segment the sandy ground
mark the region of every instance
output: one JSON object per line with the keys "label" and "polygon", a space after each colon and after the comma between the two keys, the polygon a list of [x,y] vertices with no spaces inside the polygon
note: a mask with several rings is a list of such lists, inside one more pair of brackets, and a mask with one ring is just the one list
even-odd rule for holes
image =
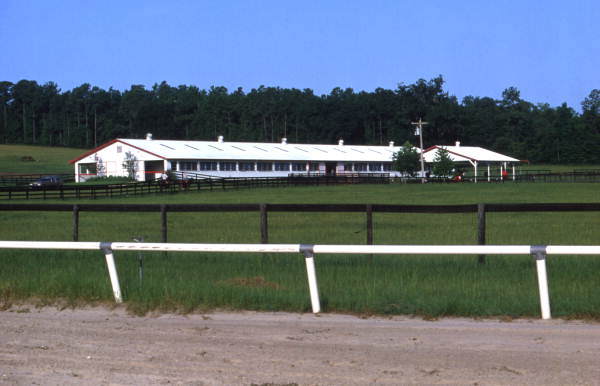
{"label": "sandy ground", "polygon": [[600,323],[524,320],[505,322],[490,320],[447,319],[432,321],[404,317],[363,319],[353,316],[325,314],[319,316],[283,313],[217,312],[206,314],[135,317],[120,309],[95,308],[72,310],[18,306],[0,313],[0,384],[54,385],[77,384],[118,384],[137,385],[156,384],[233,385],[294,384],[303,385],[434,384],[508,385],[523,384],[600,384]]}

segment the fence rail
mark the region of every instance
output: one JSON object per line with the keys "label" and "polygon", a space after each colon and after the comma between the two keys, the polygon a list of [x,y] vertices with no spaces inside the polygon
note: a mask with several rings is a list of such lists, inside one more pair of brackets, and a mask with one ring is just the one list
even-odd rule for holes
{"label": "fence rail", "polygon": [[315,314],[321,311],[314,257],[317,253],[340,254],[392,254],[396,255],[411,254],[446,255],[478,254],[497,255],[531,255],[535,258],[538,281],[538,286],[542,319],[550,319],[551,315],[546,266],[546,255],[600,255],[600,246],[589,246],[493,245],[483,246],[461,245],[382,245],[374,246],[340,245],[282,244],[184,244],[150,243],[94,242],[49,242],[27,241],[0,241],[0,248],[9,249],[50,249],[73,250],[102,250],[105,256],[115,302],[119,303],[123,302],[113,251],[121,250],[138,251],[202,252],[219,252],[242,253],[260,252],[267,253],[300,253],[304,255],[307,272],[308,283],[312,309]]}
{"label": "fence rail", "polygon": [[[107,197],[113,197],[163,193],[174,193],[184,191],[197,191],[238,189],[243,188],[297,186],[309,185],[314,186],[344,184],[360,184],[367,183],[371,184],[406,183],[421,183],[421,177],[393,177],[386,173],[354,173],[335,175],[291,174],[287,177],[266,177],[228,178],[216,177],[183,179],[184,173],[180,172],[182,177],[175,180],[166,182],[157,180],[142,182],[121,184],[89,185],[82,184],[34,188],[26,186],[4,186],[0,183],[0,200],[61,199],[93,199]],[[524,173],[515,176],[514,182],[600,182],[600,169],[587,169],[566,173]],[[434,183],[451,183],[456,181],[447,178],[435,177],[430,177],[427,182]],[[25,183],[32,182],[34,175],[28,175],[26,179],[20,179]],[[466,176],[464,182],[474,182],[474,177]],[[482,183],[487,183],[485,178],[479,176],[478,181]],[[16,178],[9,176],[0,177],[0,182],[2,178]]]}
{"label": "fence rail", "polygon": [[[477,214],[477,228],[474,234],[479,245],[486,245],[487,213],[500,212],[575,212],[600,211],[600,203],[544,203],[500,204],[488,203],[457,205],[402,205],[380,204],[274,204],[263,203],[259,204],[77,204],[73,205],[65,204],[0,204],[0,211],[47,211],[72,212],[72,240],[76,242],[79,238],[79,225],[81,212],[125,212],[129,213],[144,212],[160,213],[161,243],[168,243],[168,213],[217,212],[257,212],[259,216],[259,225],[260,243],[265,244],[269,243],[269,237],[268,212],[314,212],[361,213],[365,214],[366,245],[374,245],[374,236],[373,213],[428,213],[432,214],[473,213]],[[480,254],[479,259],[480,264],[485,262],[485,254]]]}
{"label": "fence rail", "polygon": [[224,178],[180,179],[168,181],[152,180],[154,181],[120,184],[94,185],[79,184],[75,185],[65,185],[58,187],[0,187],[0,200],[65,199],[93,199],[107,197],[131,196],[162,193],[173,193],[187,191],[198,191],[227,190],[245,188],[298,186],[309,185],[313,186],[362,183],[381,184],[391,183],[388,175],[379,175],[316,176],[263,177],[241,178]]}

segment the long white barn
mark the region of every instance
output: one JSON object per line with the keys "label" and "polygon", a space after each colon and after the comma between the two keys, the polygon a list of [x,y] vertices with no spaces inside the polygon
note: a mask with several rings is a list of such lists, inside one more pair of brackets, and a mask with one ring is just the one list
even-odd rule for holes
{"label": "long white barn", "polygon": [[[153,139],[150,133],[144,139],[114,139],[70,161],[75,167],[76,182],[81,182],[91,177],[102,176],[127,176],[130,172],[125,165],[128,159],[137,181],[155,180],[168,171],[180,172],[185,176],[243,177],[276,177],[287,176],[291,173],[335,174],[340,175],[352,173],[388,173],[394,177],[401,174],[392,170],[393,154],[401,149],[392,142],[387,146],[368,146],[344,145],[343,139],[336,145],[308,144],[293,144],[284,139],[279,143],[227,142],[220,136],[217,141],[190,141]],[[443,148],[449,151],[450,156],[456,163],[467,163],[474,167],[475,177],[485,173],[478,173],[478,168],[487,167],[486,178],[491,179],[490,165],[495,164],[506,170],[509,164],[514,166],[519,160],[483,148],[461,146],[458,141],[455,146],[433,146],[424,150],[424,160],[428,163],[432,163],[438,148]]]}
{"label": "long white barn", "polygon": [[175,171],[192,174],[221,177],[270,177],[287,176],[291,173],[343,174],[348,173],[392,173],[392,156],[400,149],[391,141],[388,146],[367,146],[345,145],[341,139],[337,145],[303,144],[287,143],[286,138],[278,143],[227,142],[220,136],[217,141],[186,141],[153,139],[150,133],[145,139],[116,139],[102,145],[69,162],[75,165],[76,182],[80,182],[94,176],[128,176],[128,171],[124,164],[127,158],[134,163],[136,180],[141,181],[157,179],[166,171]]}

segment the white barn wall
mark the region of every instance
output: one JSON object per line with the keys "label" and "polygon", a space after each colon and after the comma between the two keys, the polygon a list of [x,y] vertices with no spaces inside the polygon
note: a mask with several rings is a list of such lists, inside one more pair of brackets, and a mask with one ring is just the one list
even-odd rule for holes
{"label": "white barn wall", "polygon": [[[190,171],[190,175],[199,174],[218,177],[285,177],[292,173],[300,173],[311,171],[310,164],[314,165],[312,171],[324,174],[329,168],[339,174],[350,172],[343,167],[347,163],[379,164],[373,172],[378,173],[382,172],[382,163],[392,163],[392,156],[400,147],[386,146],[376,146],[330,145],[297,144],[279,143],[248,143],[215,141],[186,141],[126,139],[116,139],[94,150],[75,160],[74,164],[77,182],[83,181],[90,176],[78,173],[81,164],[96,164],[98,157],[106,168],[105,176],[127,176],[127,171],[123,166],[127,152],[131,152],[137,160],[136,180],[143,181],[147,179],[159,178],[161,173],[147,173],[145,169],[145,161],[163,161],[163,170],[186,172],[182,166],[184,162],[206,162],[236,162],[236,171],[212,170],[200,170]],[[253,171],[239,171],[240,162],[254,162]],[[257,171],[257,162],[271,163],[272,171]],[[287,170],[275,170],[275,163],[289,163]],[[292,163],[306,163],[298,170],[292,170]],[[391,171],[386,171],[394,176],[398,173]]]}
{"label": "white barn wall", "polygon": [[[144,161],[158,161],[162,159],[139,149],[121,142],[115,142],[79,160],[75,164],[76,182],[81,182],[85,180],[85,176],[80,176],[79,171],[79,165],[90,163],[96,164],[99,158],[106,167],[105,176],[115,176],[124,177],[128,175],[127,171],[123,166],[127,152],[132,153],[137,160],[137,165],[136,180],[140,181],[144,181],[145,169]],[[118,153],[118,147],[122,149]]]}

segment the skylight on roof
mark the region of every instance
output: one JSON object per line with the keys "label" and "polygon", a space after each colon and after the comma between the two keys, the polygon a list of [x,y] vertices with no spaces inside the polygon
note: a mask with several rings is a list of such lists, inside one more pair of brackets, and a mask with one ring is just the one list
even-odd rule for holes
{"label": "skylight on roof", "polygon": [[363,154],[365,153],[361,151],[354,148],[351,148],[351,150],[358,152],[362,154]]}
{"label": "skylight on roof", "polygon": [[198,148],[191,146],[187,144],[184,145],[195,150],[200,150]]}
{"label": "skylight on roof", "polygon": [[378,154],[382,154],[381,153],[375,150],[371,149],[369,149],[369,150]]}
{"label": "skylight on roof", "polygon": [[327,153],[328,153],[328,152],[320,148],[313,147],[315,148],[313,149],[315,149],[322,152]]}
{"label": "skylight on roof", "polygon": [[223,151],[223,149],[217,147],[209,144],[208,146],[212,148],[216,149],[220,151]]}
{"label": "skylight on roof", "polygon": [[333,149],[342,153],[346,153],[347,152],[340,150],[342,149],[334,148]]}
{"label": "skylight on roof", "polygon": [[308,151],[304,149],[297,147],[293,147],[296,149],[301,151],[309,153],[308,152]]}
{"label": "skylight on roof", "polygon": [[268,151],[262,148],[257,146],[253,146],[254,148],[264,151],[264,152],[268,152]]}
{"label": "skylight on roof", "polygon": [[284,148],[276,147],[275,148],[285,152],[288,152],[288,150],[282,149]]}
{"label": "skylight on roof", "polygon": [[175,150],[175,149],[167,145],[161,143],[160,145],[169,149],[174,150]]}
{"label": "skylight on roof", "polygon": [[245,149],[232,145],[230,146],[232,147],[239,150],[243,151],[247,151]]}

